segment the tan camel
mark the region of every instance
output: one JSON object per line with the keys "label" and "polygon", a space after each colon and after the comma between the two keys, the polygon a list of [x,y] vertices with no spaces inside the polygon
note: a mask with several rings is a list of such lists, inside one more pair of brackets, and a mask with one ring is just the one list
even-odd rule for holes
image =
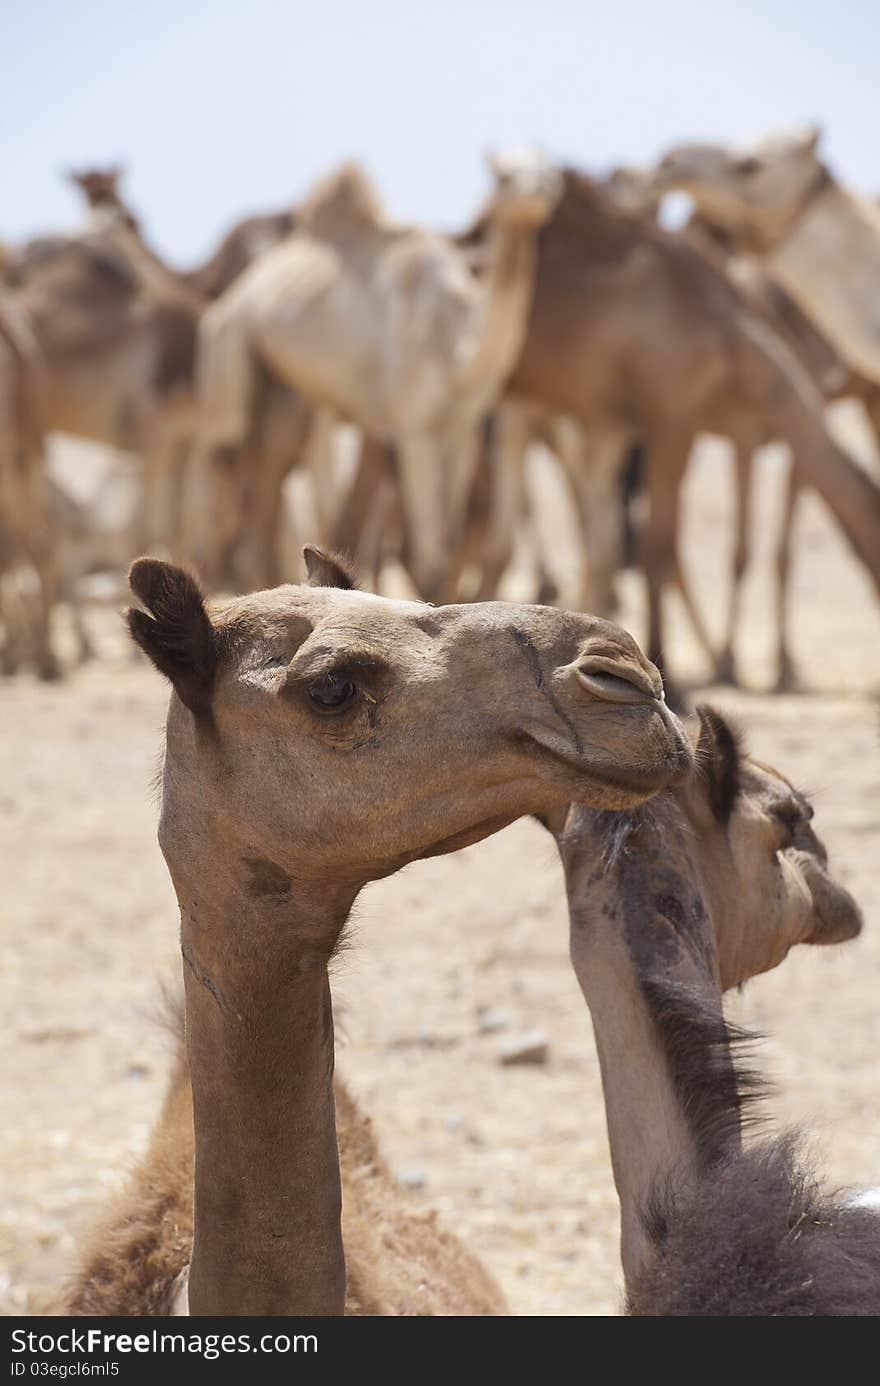
{"label": "tan camel", "polygon": [[53,518],[46,488],[45,459],[45,381],[41,357],[26,315],[20,311],[12,296],[0,290],[0,617],[3,627],[3,644],[0,650],[0,666],[5,673],[14,673],[22,663],[32,662],[41,678],[56,678],[60,671],[51,640],[51,618],[55,587],[55,551]]}
{"label": "tan camel", "polygon": [[261,361],[319,405],[359,425],[373,439],[394,448],[407,531],[410,570],[421,593],[432,599],[453,593],[455,554],[475,465],[478,425],[497,395],[521,345],[533,280],[536,230],[553,206],[559,178],[542,157],[520,153],[494,159],[495,192],[486,219],[486,268],[474,276],[467,255],[445,238],[424,230],[389,225],[361,171],[349,165],[327,179],[299,211],[298,233],[247,271],[204,318],[201,344],[200,416],[205,474],[213,477],[214,508],[203,513],[197,555],[203,572],[217,571],[216,552],[235,513],[237,500],[229,485],[228,453],[239,445],[251,423],[253,367]]}
{"label": "tan camel", "polygon": [[713,709],[700,709],[695,769],[687,781],[630,814],[604,814],[573,808],[559,838],[569,894],[572,963],[592,1015],[603,1082],[614,1176],[621,1202],[622,1254],[630,1314],[785,1314],[877,1311],[880,1304],[880,1220],[874,1219],[872,1240],[866,1214],[850,1212],[819,1195],[785,1142],[743,1155],[741,1137],[761,1084],[735,1063],[720,993],[780,963],[795,943],[831,944],[855,937],[862,920],[852,896],[829,874],[826,851],[812,829],[812,808],[781,774],[745,756],[729,727]]}
{"label": "tan camel", "polygon": [[[218,578],[246,588],[272,585],[282,580],[279,522],[283,512],[282,485],[290,470],[299,466],[313,472],[317,488],[323,483],[320,467],[327,421],[315,418],[311,408],[261,362],[254,370],[251,427],[244,441],[244,459],[237,473],[238,488],[228,547],[218,567]],[[251,262],[292,233],[297,218],[292,210],[246,218],[230,229],[206,264],[185,272],[174,270],[145,242],[136,217],[120,194],[120,167],[75,172],[70,176],[86,197],[96,226],[111,231],[113,247],[122,252],[145,289],[162,297],[180,298],[198,318],[211,301],[219,297]],[[149,530],[143,529],[141,548],[149,541],[172,550],[180,547],[178,523],[184,498],[184,469],[189,458],[192,418],[173,453],[162,453],[146,478],[149,488],[145,507],[156,516]],[[194,351],[187,354],[189,387],[193,386]],[[196,504],[201,507],[198,478],[194,482]]]}
{"label": "tan camel", "polygon": [[[659,677],[627,634],[604,621],[546,608],[491,603],[437,608],[351,591],[349,577],[332,559],[311,548],[306,555],[313,586],[282,588],[233,601],[208,614],[195,582],[179,569],[145,558],[132,567],[131,585],[150,612],[130,611],[131,634],[174,685],[167,723],[160,840],[180,903],[187,1042],[195,1125],[194,1231],[187,1300],[192,1313],[341,1314],[346,1299],[333,1093],[333,1026],[327,967],[361,886],[414,860],[473,843],[524,813],[548,811],[573,798],[610,809],[634,806],[687,771],[691,753],[679,725],[665,707]],[[146,1250],[174,1234],[173,1224],[156,1227]],[[169,1303],[167,1284],[155,1302]]]}
{"label": "tan camel", "polygon": [[[662,650],[661,597],[664,582],[673,578],[688,598],[677,551],[679,493],[692,441],[702,431],[741,436],[746,426],[786,441],[795,449],[803,477],[819,491],[876,584],[880,579],[880,491],[835,443],[825,427],[821,396],[798,359],[715,264],[683,240],[614,207],[597,186],[583,176],[567,172],[563,196],[539,238],[538,270],[529,324],[521,357],[508,383],[508,392],[573,418],[584,429],[590,454],[621,457],[629,444],[638,440],[647,447],[650,517],[640,538],[640,560],[649,584],[649,653],[657,662]],[[714,653],[694,603],[690,603],[696,631],[710,658]],[[505,485],[506,467],[498,475]]]}
{"label": "tan camel", "polygon": [[[755,310],[797,356],[827,401],[855,397],[862,402],[877,440],[880,445],[880,387],[849,367],[832,343],[779,282],[750,253],[750,241],[711,221],[702,213],[693,214],[680,233],[727,272]],[[769,427],[763,436],[752,418],[740,419],[735,413],[731,420],[736,482],[735,532],[732,576],[725,631],[721,644],[716,675],[721,680],[735,680],[734,649],[741,606],[742,585],[748,563],[752,487],[756,447],[775,440]],[[790,687],[796,681],[788,636],[789,611],[788,590],[793,548],[793,520],[803,483],[793,454],[782,501],[782,520],[775,559],[776,591],[777,688]],[[602,183],[619,207],[655,219],[663,196],[648,170],[620,166]]]}
{"label": "tan camel", "polygon": [[873,308],[880,293],[880,207],[839,184],[824,164],[818,150],[820,131],[815,127],[773,133],[749,147],[738,149],[711,143],[682,145],[669,150],[655,167],[654,182],[657,191],[680,189],[688,192],[699,210],[714,224],[730,231],[736,241],[760,256],[770,275],[785,287],[807,315],[822,329],[845,361],[858,373],[880,385],[880,326]]}
{"label": "tan camel", "polygon": [[242,219],[225,234],[209,259],[202,264],[186,271],[174,270],[152,251],[143,239],[139,221],[123,196],[120,184],[125,171],[121,165],[70,172],[69,179],[84,195],[90,209],[103,216],[104,220],[124,224],[138,235],[141,250],[152,258],[163,273],[172,277],[177,285],[187,287],[193,291],[199,304],[217,298],[254,259],[290,234],[295,229],[296,217],[292,208]]}
{"label": "tan camel", "polygon": [[[138,221],[119,191],[120,169],[89,169],[70,176],[86,197],[90,214],[84,225],[68,235],[39,238],[21,251],[8,270],[20,304],[31,313],[44,354],[50,387],[47,404],[50,428],[138,452],[143,460],[144,499],[136,514],[127,558],[148,544],[171,550],[177,547],[184,469],[192,435],[196,326],[209,294],[221,293],[250,258],[290,232],[292,212],[249,218],[231,230],[207,264],[185,274],[169,268],[143,239]],[[296,463],[309,436],[310,412],[287,388],[262,371],[258,382],[260,394],[259,432],[252,441],[260,446],[267,474],[283,476]],[[240,566],[251,579],[277,576],[278,505],[259,494],[241,515]]]}
{"label": "tan camel", "polygon": [[129,250],[137,239],[125,226],[98,234],[61,239],[37,256],[27,257],[15,267],[11,295],[29,321],[44,364],[46,429],[66,433],[139,454],[144,460],[145,503],[142,535],[154,534],[156,542],[166,542],[174,507],[167,493],[175,459],[192,430],[192,391],[197,313],[185,299],[146,285]]}

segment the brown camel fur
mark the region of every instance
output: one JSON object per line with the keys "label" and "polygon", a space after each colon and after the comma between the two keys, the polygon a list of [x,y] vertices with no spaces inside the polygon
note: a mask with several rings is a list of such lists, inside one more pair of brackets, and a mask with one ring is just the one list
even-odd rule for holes
{"label": "brown camel fur", "polygon": [[[310,448],[318,426],[310,407],[262,361],[254,368],[254,398],[249,431],[243,442],[243,461],[236,474],[239,483],[228,545],[218,569],[227,583],[246,588],[273,585],[282,580],[279,523],[283,508],[282,487],[286,475],[297,466],[308,467],[314,458]],[[181,272],[169,267],[144,240],[137,219],[123,199],[119,185],[121,168],[73,173],[72,180],[83,190],[93,212],[104,215],[101,225],[112,227],[114,247],[122,252],[140,280],[154,292],[182,299],[198,319],[211,302],[219,298],[254,260],[290,235],[297,225],[294,210],[245,218],[227,233],[210,259],[197,269]],[[141,547],[150,542],[174,551],[182,547],[180,532],[172,517],[179,517],[185,497],[183,472],[190,454],[192,419],[174,454],[166,457],[167,467],[147,479],[156,495],[146,500],[157,516],[151,532],[141,530]],[[195,345],[190,332],[186,353],[187,384],[191,394],[195,385]],[[222,459],[221,469],[228,469],[228,459]],[[194,495],[195,505],[201,505],[201,495]],[[198,491],[197,478],[190,483]]]}
{"label": "brown camel fur", "polygon": [[195,1226],[188,1290],[191,1313],[343,1313],[345,1285],[333,1092],[333,1025],[327,966],[361,886],[414,860],[475,842],[526,812],[549,811],[572,798],[607,807],[632,807],[679,777],[690,763],[690,747],[663,701],[659,677],[629,636],[607,622],[545,608],[495,604],[436,608],[359,593],[335,561],[310,548],[306,559],[314,586],[282,588],[233,601],[208,614],[195,582],[179,569],[146,558],[133,565],[131,585],[150,612],[130,611],[131,633],[174,686],[167,723],[160,841],[180,901],[187,1047],[195,1121]]}
{"label": "brown camel fur", "polygon": [[[186,274],[170,269],[143,239],[138,221],[119,191],[120,168],[92,169],[70,175],[87,199],[90,217],[83,228],[67,236],[45,237],[26,246],[9,268],[9,278],[23,309],[31,313],[46,363],[50,427],[137,452],[143,459],[144,498],[136,516],[127,558],[149,544],[173,552],[178,546],[184,475],[192,435],[197,323],[211,295],[219,295],[250,260],[290,232],[293,212],[251,218],[231,230],[207,264]],[[281,477],[301,461],[311,424],[311,411],[263,367],[255,380],[260,402],[259,427],[247,441],[250,449],[259,448],[269,478]],[[280,575],[276,533],[280,511],[276,491],[256,486],[243,497],[238,516],[238,581],[276,581]]]}
{"label": "brown camel fur", "polygon": [[[708,255],[716,257],[754,307],[791,348],[828,402],[854,397],[862,402],[874,435],[875,445],[880,446],[880,387],[848,366],[827,336],[816,326],[786,289],[757,262],[749,258],[726,231],[699,214],[692,215],[683,233]],[[736,474],[736,523],[732,578],[726,628],[719,656],[717,674],[720,679],[736,681],[734,651],[741,604],[741,591],[749,556],[749,524],[756,445],[775,441],[769,433],[761,439],[748,424],[742,437],[732,434]],[[796,455],[792,455],[783,498],[781,528],[776,547],[776,594],[777,688],[790,688],[796,681],[788,634],[790,613],[788,588],[792,564],[794,517],[804,486]]]}
{"label": "brown camel fur", "polygon": [[79,237],[60,238],[18,261],[12,272],[11,295],[28,320],[42,358],[45,377],[45,418],[47,430],[68,433],[139,454],[143,458],[145,493],[140,536],[154,535],[154,542],[167,542],[174,512],[172,486],[176,461],[192,426],[192,394],[197,311],[191,300],[151,268],[148,282],[141,270],[146,261],[135,234],[123,224]]}
{"label": "brown camel fur", "polygon": [[14,673],[21,663],[31,661],[42,678],[56,678],[60,671],[51,640],[51,617],[55,586],[54,525],[46,488],[45,455],[45,382],[41,357],[27,318],[10,295],[0,289],[0,616],[3,626],[3,644],[0,653],[0,665],[5,673]]}
{"label": "brown camel fur", "polygon": [[[817,1192],[786,1142],[742,1154],[742,1136],[761,1083],[735,1063],[720,993],[779,963],[796,943],[834,944],[856,936],[862,924],[858,907],[828,871],[826,852],[811,826],[812,808],[781,774],[746,757],[730,727],[712,709],[700,709],[695,769],[687,781],[631,814],[606,814],[573,808],[559,838],[569,893],[572,962],[592,1015],[601,1068],[615,1181],[621,1199],[622,1251],[630,1314],[696,1314],[867,1312],[866,1270],[880,1266],[880,1220],[849,1211]],[[870,1303],[880,1307],[880,1281],[875,1280]],[[817,1231],[810,1214],[820,1208],[826,1215]],[[855,1269],[840,1271],[844,1247]],[[804,1222],[802,1241],[791,1235]]]}
{"label": "brown camel fur", "polygon": [[[334,1086],[342,1193],[342,1229],[347,1271],[346,1316],[499,1316],[508,1312],[501,1292],[475,1257],[429,1213],[416,1212],[382,1156],[370,1120],[364,1116],[339,1074]],[[90,1316],[151,1316],[172,1313],[177,1291],[191,1258],[193,1238],[194,1145],[191,1084],[183,1052],[177,1059],[157,1126],[149,1147],[114,1208],[94,1232],[64,1305],[66,1313]]]}
{"label": "brown camel fur", "polygon": [[594,437],[637,439],[647,446],[650,519],[641,540],[640,558],[648,580],[650,626],[649,653],[659,658],[662,646],[660,599],[664,580],[675,576],[683,587],[675,543],[680,486],[693,438],[700,432],[729,434],[751,419],[755,428],[791,443],[804,476],[821,493],[876,584],[880,579],[880,491],[832,440],[824,425],[821,397],[797,359],[757,315],[727,277],[694,247],[635,216],[616,210],[594,184],[579,174],[566,173],[564,195],[539,238],[538,272],[525,347],[507,389],[576,419]]}

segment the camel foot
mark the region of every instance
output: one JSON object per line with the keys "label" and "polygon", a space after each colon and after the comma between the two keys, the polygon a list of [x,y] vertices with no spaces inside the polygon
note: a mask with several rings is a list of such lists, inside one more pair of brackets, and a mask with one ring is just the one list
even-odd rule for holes
{"label": "camel foot", "polygon": [[774,691],[780,693],[798,691],[800,684],[796,671],[790,658],[785,655],[780,658],[778,675],[774,687]]}
{"label": "camel foot", "polygon": [[730,685],[736,687],[739,682],[736,671],[734,658],[731,651],[725,651],[717,658],[714,677],[716,683]]}
{"label": "camel foot", "polygon": [[36,672],[38,677],[41,681],[47,682],[60,681],[63,677],[63,669],[55,657],[50,654],[39,661]]}
{"label": "camel foot", "polygon": [[558,599],[559,595],[559,589],[557,584],[554,579],[547,574],[542,574],[534,600],[535,604],[542,605],[554,605]]}

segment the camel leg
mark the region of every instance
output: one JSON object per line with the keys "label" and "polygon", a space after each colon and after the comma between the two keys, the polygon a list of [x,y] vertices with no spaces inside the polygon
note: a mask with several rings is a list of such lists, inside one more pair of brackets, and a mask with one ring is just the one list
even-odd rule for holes
{"label": "camel leg", "polygon": [[36,670],[40,679],[53,680],[61,677],[62,670],[53,648],[51,634],[52,615],[57,593],[56,559],[57,537],[51,515],[47,491],[44,453],[41,448],[38,452],[27,451],[17,458],[17,491],[20,502],[20,534],[18,547],[23,557],[33,570],[36,585],[32,600],[27,602],[28,624]]}
{"label": "camel leg", "polygon": [[880,387],[867,387],[861,397],[863,407],[870,422],[875,453],[880,455]]}
{"label": "camel leg", "polygon": [[336,436],[336,417],[330,410],[319,408],[313,411],[311,426],[304,447],[303,462],[312,480],[315,510],[320,542],[327,543],[333,531],[333,523],[336,506],[336,488],[334,471]]}
{"label": "camel leg", "polygon": [[362,529],[356,559],[356,569],[368,591],[380,593],[382,572],[389,548],[393,551],[396,539],[397,557],[400,552],[402,519],[397,488],[389,477],[383,475],[372,498]]}
{"label": "camel leg", "polygon": [[188,471],[184,509],[186,517],[184,529],[188,560],[193,564],[209,590],[217,590],[227,577],[239,538],[244,494],[243,474],[245,466],[245,448],[239,445],[197,447]]}
{"label": "camel leg", "polygon": [[373,498],[378,492],[383,479],[389,479],[396,485],[393,454],[388,447],[367,435],[363,435],[355,475],[333,525],[331,533],[331,546],[342,553],[358,554],[362,529],[370,509]]}
{"label": "camel leg", "polygon": [[791,690],[797,686],[797,678],[788,642],[788,625],[790,613],[789,593],[793,547],[794,518],[798,499],[802,489],[793,458],[788,470],[783,500],[782,521],[776,559],[776,618],[777,640],[777,677],[775,686],[777,691]]}
{"label": "camel leg", "polygon": [[621,504],[619,480],[621,467],[626,456],[627,438],[620,430],[596,430],[587,434],[571,420],[559,420],[553,428],[553,445],[569,479],[576,501],[584,542],[581,609],[605,616],[612,614],[616,605],[614,578],[620,566]]}
{"label": "camel leg", "polygon": [[284,484],[291,470],[304,465],[313,417],[311,408],[292,392],[272,380],[260,394],[255,410],[255,428],[244,452],[242,471],[246,493],[237,548],[239,576],[245,589],[264,589],[292,579],[282,548],[282,525],[284,518]]}
{"label": "camel leg", "polygon": [[665,655],[662,601],[664,586],[671,580],[681,579],[677,559],[678,517],[682,481],[686,470],[692,438],[666,427],[653,438],[646,438],[646,484],[649,503],[649,514],[639,537],[640,563],[646,578],[648,615],[647,654],[663,673],[669,702],[681,700],[669,681]]}
{"label": "camel leg", "polygon": [[[396,453],[406,540],[407,567],[414,584],[424,600],[439,603],[453,599],[458,555],[450,555],[450,524],[451,479],[444,466],[448,453],[437,438],[423,430],[404,432],[399,440]],[[457,548],[461,548],[464,535],[457,535]]]}
{"label": "camel leg", "polygon": [[755,465],[754,452],[741,443],[734,442],[735,493],[735,536],[725,638],[717,662],[716,677],[719,682],[736,684],[734,649],[739,620],[743,581],[748,561],[748,529],[751,510],[751,488]]}
{"label": "camel leg", "polygon": [[531,432],[530,412],[525,406],[505,401],[496,412],[488,438],[484,439],[483,467],[487,469],[488,505],[474,525],[472,516],[468,524],[469,538],[468,548],[473,550],[481,568],[476,600],[489,600],[496,597],[502,576],[512,560],[517,527],[523,515],[525,503],[525,464]]}

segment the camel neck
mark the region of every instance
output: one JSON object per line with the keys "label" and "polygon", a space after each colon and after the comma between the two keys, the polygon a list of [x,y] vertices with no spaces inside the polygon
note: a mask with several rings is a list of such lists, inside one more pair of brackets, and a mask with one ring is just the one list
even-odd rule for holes
{"label": "camel neck", "polygon": [[512,224],[493,220],[488,238],[482,313],[473,355],[466,370],[473,386],[498,382],[504,378],[514,366],[524,342],[537,265],[537,230],[534,226]]}
{"label": "camel neck", "polygon": [[[572,834],[561,844],[569,895],[572,963],[593,1022],[604,1093],[612,1167],[621,1207],[621,1248],[625,1279],[629,1286],[651,1252],[646,1219],[658,1195],[670,1182],[699,1172],[712,1157],[688,1091],[687,1061],[691,1039],[698,1044],[716,1017],[718,1034],[723,1036],[723,1017],[709,921],[698,884],[680,861],[670,861],[651,840],[628,843],[614,863],[583,856]],[[676,1016],[676,995],[688,998],[682,1015]],[[729,1099],[729,1087],[722,1084],[718,1102]]]}
{"label": "camel neck", "polygon": [[334,1037],[325,940],[333,941],[347,912],[285,899],[293,891],[264,870],[237,890],[227,882],[214,898],[206,891],[182,905],[181,943],[184,962],[187,1052],[193,1091],[195,1146],[194,1241],[189,1280],[189,1302],[192,1315],[331,1315],[344,1313],[345,1273],[340,1222],[340,1185],[333,1090]]}

